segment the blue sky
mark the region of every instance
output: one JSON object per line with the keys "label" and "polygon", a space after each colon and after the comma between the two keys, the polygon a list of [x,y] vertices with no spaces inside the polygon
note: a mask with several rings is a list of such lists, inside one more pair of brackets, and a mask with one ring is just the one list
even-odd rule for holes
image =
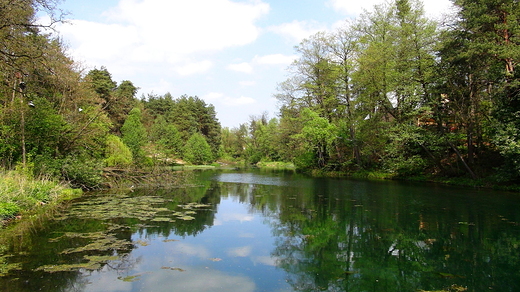
{"label": "blue sky", "polygon": [[[68,49],[70,56],[81,64],[86,71],[105,66],[112,75],[114,81],[131,80],[140,90],[138,96],[152,94],[162,95],[169,91],[174,97],[185,95],[197,96],[214,105],[217,112],[217,116],[223,127],[235,127],[266,111],[270,117],[275,117],[278,111],[277,101],[273,98],[278,84],[287,78],[286,68],[296,57],[294,47],[304,38],[318,31],[332,30],[348,18],[354,18],[365,9],[370,10],[382,0],[181,0],[62,0],[60,8],[69,12],[67,24],[60,24],[57,28]],[[450,0],[424,0],[426,12],[433,17],[439,17],[450,8]]]}

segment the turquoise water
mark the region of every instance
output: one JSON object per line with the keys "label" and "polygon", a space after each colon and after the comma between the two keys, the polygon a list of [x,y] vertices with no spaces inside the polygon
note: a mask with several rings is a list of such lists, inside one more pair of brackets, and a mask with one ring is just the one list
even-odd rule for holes
{"label": "turquoise water", "polygon": [[413,183],[361,181],[344,179],[312,178],[290,172],[240,171],[196,171],[191,180],[182,187],[167,189],[143,189],[125,193],[102,193],[90,194],[79,199],[51,219],[41,219],[41,226],[4,248],[0,262],[0,291],[419,291],[449,290],[458,291],[520,291],[520,226],[520,198],[518,194]]}

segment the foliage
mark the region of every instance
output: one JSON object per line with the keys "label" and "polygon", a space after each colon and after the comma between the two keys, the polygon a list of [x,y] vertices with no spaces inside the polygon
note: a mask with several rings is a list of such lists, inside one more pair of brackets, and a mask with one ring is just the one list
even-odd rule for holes
{"label": "foliage", "polygon": [[[221,128],[214,106],[195,96],[149,95],[143,100],[136,99],[138,87],[128,80],[117,83],[105,66],[85,73],[66,53],[62,40],[39,29],[51,27],[62,19],[54,0],[22,1],[0,1],[0,53],[0,167],[11,170],[18,165],[34,171],[33,175],[45,174],[75,181],[84,186],[99,186],[98,173],[101,164],[130,166],[130,162],[124,148],[114,137],[107,138],[108,133],[118,136],[131,151],[133,164],[148,165],[153,157],[175,158],[183,155],[193,160],[209,162],[220,157],[250,164],[266,161],[294,162],[299,168],[338,171],[385,171],[398,176],[422,175],[459,176],[475,180],[489,177],[512,183],[520,180],[519,157],[520,72],[516,68],[520,54],[518,39],[520,32],[520,3],[510,0],[453,1],[458,8],[456,15],[442,26],[426,17],[420,0],[396,0],[378,5],[329,32],[319,32],[303,40],[295,49],[299,58],[289,66],[287,80],[280,82],[276,96],[280,103],[280,110],[276,118],[269,118],[265,113],[233,128]],[[184,148],[184,144],[199,132],[211,150],[195,160],[191,149]],[[37,22],[37,12],[46,11],[52,17],[48,25]],[[79,166],[76,174],[69,161],[87,161],[87,167]]]}
{"label": "foliage", "polygon": [[103,101],[103,108],[112,121],[112,131],[117,134],[119,134],[122,126],[130,111],[136,104],[135,96],[137,92],[138,88],[134,86],[132,82],[127,80],[124,81],[118,86],[116,82],[112,80],[112,76],[105,67],[101,67],[101,69],[93,69],[87,74],[86,79],[90,86]]}
{"label": "foliage", "polygon": [[133,161],[132,157],[132,153],[130,149],[122,141],[118,136],[112,135],[108,135],[107,138],[106,158],[105,161],[106,165],[110,167],[127,167],[131,165]]}
{"label": "foliage", "polygon": [[332,152],[333,145],[337,137],[337,127],[324,118],[319,116],[319,115],[308,108],[304,108],[301,113],[301,118],[303,122],[303,127],[300,133],[295,135],[294,139],[298,140],[302,146],[302,150],[305,155],[310,155],[307,153],[313,153],[316,160],[310,166],[324,167],[327,163]]}
{"label": "foliage", "polygon": [[71,191],[61,184],[45,178],[41,178],[35,179],[16,172],[10,171],[12,172],[2,172],[0,175],[0,221],[10,217],[13,217],[23,211],[32,209],[40,205],[53,202],[59,200],[62,196],[70,193]]}
{"label": "foliage", "polygon": [[70,156],[65,158],[63,163],[62,170],[62,177],[69,182],[72,186],[76,188],[87,189],[96,189],[101,187],[103,181],[102,172],[103,162],[100,160],[93,160],[89,157],[85,155],[80,156]]}
{"label": "foliage", "polygon": [[420,175],[446,177],[461,176],[474,180],[486,177],[500,177],[501,181],[516,182],[520,176],[518,168],[518,112],[520,112],[518,72],[515,68],[520,52],[517,40],[520,29],[520,5],[515,1],[453,1],[459,8],[457,16],[449,20],[449,25],[443,26],[425,17],[422,2],[415,0],[398,0],[375,6],[332,32],[319,32],[302,41],[296,48],[299,58],[288,68],[289,78],[279,84],[276,96],[281,105],[278,119],[269,124],[265,117],[252,118],[249,124],[222,131],[224,153],[235,158],[255,162],[265,160],[293,161],[299,168],[347,171],[386,171],[392,176],[406,177]]}
{"label": "foliage", "polygon": [[[197,97],[184,95],[175,99],[168,93],[163,96],[158,96],[150,95],[144,103],[145,114],[147,118],[152,120],[149,125],[152,140],[160,144],[169,151],[175,153],[179,151],[179,146],[175,131],[177,131],[182,141],[187,141],[194,133],[198,132],[202,134],[211,148],[212,156],[216,157],[220,155],[221,141],[221,127],[216,116],[215,108],[211,105],[206,104],[203,100]],[[167,134],[161,142],[159,134]]]}
{"label": "foliage", "polygon": [[207,142],[203,135],[199,133],[194,133],[187,141],[183,151],[183,158],[188,162],[192,164],[206,164],[210,163],[213,159],[213,157],[210,146]]}
{"label": "foliage", "polygon": [[134,159],[138,162],[144,160],[145,155],[143,150],[143,146],[147,143],[147,133],[145,128],[141,121],[141,110],[138,108],[133,108],[130,112],[121,129],[122,135],[122,140],[128,147],[131,151]]}
{"label": "foliage", "polygon": [[161,115],[154,120],[154,123],[150,131],[150,140],[158,144],[161,150],[167,154],[179,156],[181,153],[183,144],[184,144],[180,133],[175,125],[167,123],[164,117]]}

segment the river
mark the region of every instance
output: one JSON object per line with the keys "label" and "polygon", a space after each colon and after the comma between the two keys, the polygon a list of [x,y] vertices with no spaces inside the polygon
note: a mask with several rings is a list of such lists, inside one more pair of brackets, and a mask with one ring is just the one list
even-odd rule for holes
{"label": "river", "polygon": [[337,178],[313,178],[287,171],[261,171],[210,170],[191,172],[180,186],[163,189],[136,189],[132,191],[92,193],[75,200],[52,216],[43,216],[30,231],[16,237],[9,245],[0,247],[0,291],[184,291],[235,291],[239,292],[274,291],[520,291],[520,196],[514,193],[392,181],[368,181]]}

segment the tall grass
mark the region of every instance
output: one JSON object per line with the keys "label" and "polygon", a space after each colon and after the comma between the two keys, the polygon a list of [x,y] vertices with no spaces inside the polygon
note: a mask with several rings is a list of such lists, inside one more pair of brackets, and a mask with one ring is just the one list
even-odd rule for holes
{"label": "tall grass", "polygon": [[29,176],[17,171],[3,172],[0,171],[0,221],[16,216],[22,212],[27,211],[39,206],[58,201],[67,197],[71,197],[80,194],[80,190],[69,189],[64,185],[56,182],[47,178],[43,178],[34,179]]}

